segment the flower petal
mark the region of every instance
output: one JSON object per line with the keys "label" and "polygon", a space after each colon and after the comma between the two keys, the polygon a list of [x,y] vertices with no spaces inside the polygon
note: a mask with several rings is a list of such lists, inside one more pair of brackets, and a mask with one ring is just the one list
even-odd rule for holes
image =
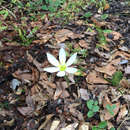
{"label": "flower petal", "polygon": [[62,77],[65,76],[65,71],[59,71],[57,74],[58,77]]}
{"label": "flower petal", "polygon": [[46,67],[48,68],[44,68],[43,70],[50,73],[58,72],[59,70],[59,68],[57,67]]}
{"label": "flower petal", "polygon": [[78,69],[71,67],[67,67],[65,71],[68,73],[72,73],[72,74],[78,71]]}
{"label": "flower petal", "polygon": [[61,48],[59,52],[59,60],[61,64],[65,64],[66,60],[66,54],[64,48]]}
{"label": "flower petal", "polygon": [[66,66],[70,66],[71,65],[75,62],[77,55],[77,53],[74,53],[68,60],[66,64]]}
{"label": "flower petal", "polygon": [[47,58],[50,63],[55,66],[59,66],[59,62],[58,61],[54,56],[49,53],[47,53]]}

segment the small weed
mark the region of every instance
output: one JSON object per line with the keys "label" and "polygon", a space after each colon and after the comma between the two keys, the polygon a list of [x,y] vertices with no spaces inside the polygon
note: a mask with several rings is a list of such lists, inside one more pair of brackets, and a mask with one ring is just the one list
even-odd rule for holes
{"label": "small weed", "polygon": [[102,13],[108,3],[107,2],[106,0],[88,0],[88,5],[95,5],[98,9],[98,11],[99,9]]}
{"label": "small weed", "polygon": [[51,12],[53,12],[57,11],[58,7],[62,7],[60,6],[63,5],[66,0],[54,0],[56,1],[50,0],[45,0],[45,2],[46,4],[41,7],[43,10],[47,10]]}
{"label": "small weed", "polygon": [[112,79],[111,82],[113,86],[118,86],[120,82],[120,81],[123,77],[123,75],[121,71],[116,71],[118,72],[115,72],[113,76],[112,75]]}
{"label": "small weed", "polygon": [[4,108],[8,109],[9,105],[10,104],[6,101],[2,103],[0,103],[0,110]]}
{"label": "small weed", "polygon": [[83,17],[88,18],[92,16],[92,13],[90,12],[86,12],[88,13],[85,13]]}
{"label": "small weed", "polygon": [[9,14],[9,12],[8,11],[3,9],[3,10],[0,11],[0,15],[3,15],[3,18],[6,19]]}
{"label": "small weed", "polygon": [[94,126],[93,125],[92,130],[106,130],[107,124],[107,122],[105,121],[103,121],[99,123],[98,126]]}
{"label": "small weed", "polygon": [[9,26],[4,26],[2,22],[0,20],[0,32],[1,32],[7,29],[8,27]]}
{"label": "small weed", "polygon": [[98,31],[98,36],[99,44],[103,45],[107,43],[106,38],[104,35],[104,33],[102,29],[98,27],[96,27],[97,33]]}
{"label": "small weed", "polygon": [[108,14],[103,14],[102,16],[101,14],[101,19],[105,20],[106,19],[108,18]]}
{"label": "small weed", "polygon": [[115,115],[114,114],[113,110],[117,107],[116,106],[115,104],[111,106],[111,105],[108,104],[107,103],[106,108],[111,115]]}
{"label": "small weed", "polygon": [[87,115],[89,118],[94,116],[95,113],[99,111],[98,101],[90,100],[87,101],[87,106],[89,110],[87,114]]}
{"label": "small weed", "polygon": [[88,54],[86,49],[74,48],[74,50],[70,44],[68,44],[68,47],[70,50],[71,51],[74,53],[76,53],[77,52],[80,56],[81,54],[81,57],[85,58],[87,55]]}
{"label": "small weed", "polygon": [[22,43],[21,44],[26,46],[30,45],[33,40],[35,39],[34,34],[37,32],[38,28],[39,27],[34,27],[28,34],[26,30],[19,27],[15,26],[16,33],[17,31],[18,33],[19,38]]}

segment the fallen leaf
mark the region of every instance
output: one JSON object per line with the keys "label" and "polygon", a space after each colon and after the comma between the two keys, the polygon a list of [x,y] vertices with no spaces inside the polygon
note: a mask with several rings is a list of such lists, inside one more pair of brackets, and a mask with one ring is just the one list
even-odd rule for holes
{"label": "fallen leaf", "polygon": [[82,47],[86,49],[88,49],[89,45],[88,44],[85,40],[80,40],[78,44]]}
{"label": "fallen leaf", "polygon": [[130,74],[130,66],[127,66],[125,69],[125,74]]}
{"label": "fallen leaf", "polygon": [[87,92],[87,89],[82,89],[82,88],[78,91],[80,91],[81,98],[86,101],[86,100],[90,100],[89,99],[90,94]]}
{"label": "fallen leaf", "polygon": [[79,126],[79,130],[89,130],[89,123],[87,122],[81,122],[83,123]]}
{"label": "fallen leaf", "polygon": [[51,119],[54,115],[52,114],[50,114],[46,116],[46,120],[42,123],[38,129],[39,130],[43,130],[46,126],[47,124]]}
{"label": "fallen leaf", "polygon": [[50,130],[56,130],[58,126],[60,123],[60,121],[58,120],[54,120],[51,125]]}
{"label": "fallen leaf", "polygon": [[32,107],[17,107],[17,109],[23,116],[32,115],[32,114],[34,110]]}
{"label": "fallen leaf", "polygon": [[[39,43],[42,44],[47,42],[48,41],[52,38],[52,35],[50,34],[43,34],[39,33],[38,32],[37,37],[41,39],[40,40],[36,40],[32,42],[34,43]],[[38,41],[39,42],[37,42],[37,41]]]}
{"label": "fallen leaf", "polygon": [[119,57],[119,56],[125,59],[129,60],[130,58],[130,54],[127,53],[123,51],[117,51],[114,53],[113,54],[111,57],[113,57],[110,59],[115,59],[115,57]]}
{"label": "fallen leaf", "polygon": [[111,103],[109,98],[108,98],[107,94],[105,94],[103,100],[102,99],[103,103],[103,106],[105,109],[107,104],[112,105],[112,103]]}
{"label": "fallen leaf", "polygon": [[59,43],[63,42],[70,37],[73,36],[74,33],[71,31],[66,29],[62,29],[62,30],[57,31],[55,35],[56,41]]}
{"label": "fallen leaf", "polygon": [[54,96],[54,100],[57,100],[61,95],[63,91],[61,87],[59,86],[57,86]]}
{"label": "fallen leaf", "polygon": [[82,37],[82,35],[76,34],[75,34],[71,31],[67,29],[64,29],[57,31],[55,35],[55,40],[56,38],[57,43],[61,43],[68,39],[69,38],[73,39]]}
{"label": "fallen leaf", "polygon": [[123,98],[125,98],[125,100],[130,102],[130,95],[123,95]]}
{"label": "fallen leaf", "polygon": [[129,80],[123,79],[120,81],[120,86],[122,86],[124,88],[130,88],[130,83],[127,81]]}
{"label": "fallen leaf", "polygon": [[112,61],[110,61],[112,62],[106,65],[107,66],[99,67],[95,67],[95,70],[99,72],[104,73],[111,76],[116,72],[116,67],[117,69],[116,64],[117,66],[120,61],[120,58],[119,58],[117,59],[116,59]]}
{"label": "fallen leaf", "polygon": [[122,119],[128,114],[128,110],[126,108],[126,104],[125,104],[121,106],[118,116],[116,120],[118,122],[122,120],[120,119]]}
{"label": "fallen leaf", "polygon": [[91,17],[92,22],[95,24],[97,25],[95,26],[101,27],[106,25],[108,23],[103,21],[102,22],[93,17]]}
{"label": "fallen leaf", "polygon": [[75,108],[80,105],[78,104],[80,103],[72,103],[74,104],[70,104],[68,107],[70,111],[70,112],[73,116],[78,118],[80,121],[84,121],[84,118],[82,113]]}
{"label": "fallen leaf", "polygon": [[77,128],[78,124],[79,123],[75,123],[71,124],[65,127],[66,128],[61,128],[61,130],[75,130]]}
{"label": "fallen leaf", "polygon": [[109,130],[114,127],[112,123],[109,121],[107,121],[108,130]]}
{"label": "fallen leaf", "polygon": [[108,82],[104,79],[98,76],[99,75],[95,72],[97,71],[92,71],[94,72],[89,73],[87,77],[86,76],[86,81],[91,84],[101,83],[102,84],[108,84]]}
{"label": "fallen leaf", "polygon": [[121,37],[123,36],[118,32],[112,31],[113,36],[114,36],[113,40],[117,40]]}

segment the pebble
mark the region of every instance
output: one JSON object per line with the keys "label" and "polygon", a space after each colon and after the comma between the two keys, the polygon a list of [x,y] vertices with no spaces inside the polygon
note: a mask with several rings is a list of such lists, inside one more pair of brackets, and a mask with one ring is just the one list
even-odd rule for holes
{"label": "pebble", "polygon": [[10,87],[14,90],[16,90],[16,89],[21,83],[19,80],[15,79],[14,78],[11,82],[11,83]]}
{"label": "pebble", "polygon": [[110,34],[110,32],[107,36],[109,39],[113,39],[114,38],[113,34]]}

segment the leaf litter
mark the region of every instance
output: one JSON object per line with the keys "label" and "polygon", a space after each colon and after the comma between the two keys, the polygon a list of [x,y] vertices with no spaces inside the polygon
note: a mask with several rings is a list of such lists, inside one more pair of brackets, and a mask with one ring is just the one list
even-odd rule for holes
{"label": "leaf litter", "polygon": [[[123,2],[112,0],[112,3],[108,1],[103,11],[108,14],[108,18],[104,19],[101,17],[102,10],[97,10],[92,7],[92,5],[83,9],[86,13],[90,9],[93,15],[89,17],[87,23],[79,16],[85,14],[82,12],[77,16],[78,20],[76,21],[71,21],[67,24],[57,24],[46,15],[44,20],[38,17],[38,21],[29,21],[23,20],[22,22],[13,20],[10,15],[10,21],[7,19],[1,19],[9,28],[0,32],[0,111],[0,129],[34,129],[43,130],[41,129],[50,130],[88,130],[102,121],[107,121],[107,128],[109,129],[113,127],[118,128],[129,128],[129,124],[130,90],[130,81],[129,77],[130,73],[130,47],[129,45],[130,41],[128,32],[129,22],[129,17],[126,17],[127,12],[123,12],[122,7],[125,11],[125,2]],[[56,74],[48,74],[42,70],[49,65],[47,60],[46,53],[50,52],[56,57],[58,56],[58,52],[61,46],[65,47],[67,51],[67,59],[72,53],[73,55],[76,51],[78,55],[77,62],[77,68],[80,70],[74,75],[68,75],[67,79],[56,77]],[[13,27],[11,23],[12,22],[18,27],[27,30],[27,36],[31,38],[33,34],[30,33],[32,28],[39,27],[35,35],[35,39],[32,40],[32,44],[28,46],[23,46],[19,44],[24,42]],[[101,110],[89,119],[87,116],[88,109],[86,103],[89,99],[98,100],[100,109]],[[118,15],[114,15],[117,13],[116,9],[121,13]],[[22,27],[23,23],[27,26]],[[116,5],[121,4],[119,7]]]}

